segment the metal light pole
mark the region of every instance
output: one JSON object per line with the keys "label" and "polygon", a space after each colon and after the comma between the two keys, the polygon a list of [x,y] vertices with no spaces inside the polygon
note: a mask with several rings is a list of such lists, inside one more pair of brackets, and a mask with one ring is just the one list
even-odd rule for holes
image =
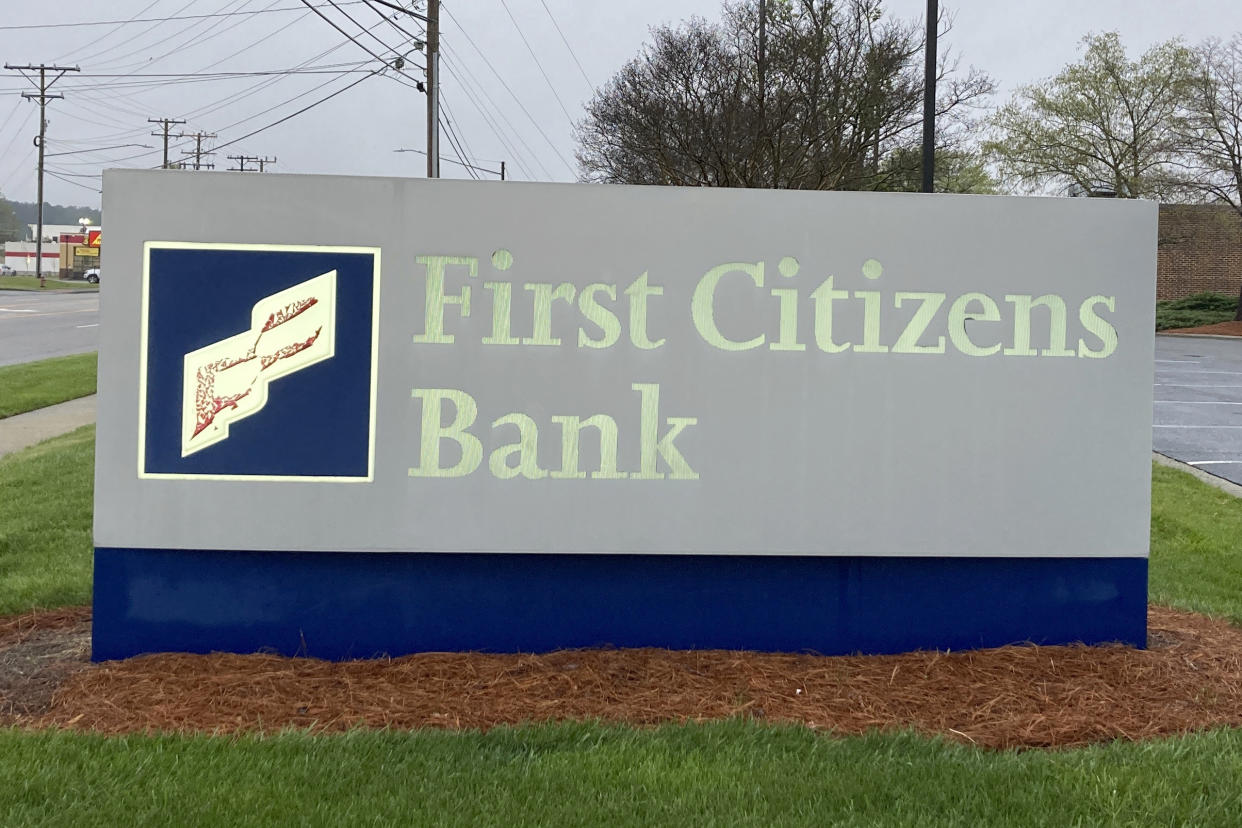
{"label": "metal light pole", "polygon": [[925,83],[922,150],[922,192],[929,193],[934,192],[934,141],[935,119],[935,93],[938,23],[938,0],[928,0],[927,5],[925,60]]}

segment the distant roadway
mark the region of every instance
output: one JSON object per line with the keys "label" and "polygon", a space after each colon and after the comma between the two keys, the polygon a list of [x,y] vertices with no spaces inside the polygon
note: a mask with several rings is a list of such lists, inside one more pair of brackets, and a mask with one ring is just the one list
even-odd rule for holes
{"label": "distant roadway", "polygon": [[98,292],[80,293],[44,293],[33,291],[0,290],[0,365],[5,365],[98,350],[99,296]]}

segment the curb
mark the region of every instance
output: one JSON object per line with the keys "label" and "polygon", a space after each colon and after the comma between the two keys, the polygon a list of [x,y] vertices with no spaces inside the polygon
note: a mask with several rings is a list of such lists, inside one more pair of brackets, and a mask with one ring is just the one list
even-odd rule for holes
{"label": "curb", "polygon": [[1214,475],[1199,468],[1154,451],[1152,451],[1153,459],[1161,465],[1189,473],[1201,481],[1235,497],[1242,498],[1242,486],[1220,477]]}
{"label": "curb", "polygon": [[93,294],[99,292],[98,288],[86,289],[41,289],[9,288],[0,286],[0,292],[4,292],[16,294],[45,294]]}
{"label": "curb", "polygon": [[1206,339],[1225,340],[1242,340],[1242,335],[1199,334],[1155,332],[1157,337],[1177,338]]}

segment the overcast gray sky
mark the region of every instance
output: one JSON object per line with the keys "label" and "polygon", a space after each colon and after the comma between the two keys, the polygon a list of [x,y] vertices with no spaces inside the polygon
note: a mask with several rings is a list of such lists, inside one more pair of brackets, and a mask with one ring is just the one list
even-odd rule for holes
{"label": "overcast gray sky", "polygon": [[[115,0],[110,3],[53,5],[0,0],[0,55],[6,63],[78,65],[82,73],[66,75],[51,90],[65,96],[48,104],[48,157],[47,202],[99,206],[100,171],[107,167],[157,167],[161,162],[160,142],[147,118],[174,118],[188,121],[176,131],[216,133],[205,145],[220,150],[208,160],[221,170],[238,165],[229,155],[276,157],[275,172],[423,176],[424,156],[395,149],[425,149],[425,97],[415,88],[423,58],[399,31],[361,0],[310,0],[326,16],[357,39],[357,45],[297,0]],[[574,180],[572,122],[580,119],[592,91],[639,51],[651,25],[677,22],[693,15],[717,19],[719,0],[631,0],[623,3],[575,0],[445,0],[442,24],[443,110],[468,162],[493,171],[503,159],[512,179]],[[1242,31],[1242,4],[1235,0],[963,0],[942,2],[954,16],[954,27],[942,42],[968,64],[989,72],[1001,85],[1000,104],[1015,86],[1050,76],[1077,57],[1084,33],[1118,30],[1132,57],[1157,42],[1180,36],[1190,42]],[[19,96],[35,87],[13,71],[0,78],[0,193],[15,200],[35,200],[37,105]],[[375,55],[410,54],[403,78],[366,73],[378,63]],[[926,0],[889,0],[886,7],[891,16],[922,19]],[[286,121],[245,137],[340,90],[339,94]],[[444,161],[441,175],[467,178],[468,170]],[[421,24],[404,16],[398,25],[421,37]],[[194,143],[185,138],[174,141],[174,160]],[[148,21],[79,26],[64,24],[137,19]],[[443,137],[442,155],[456,159],[456,148]],[[226,77],[219,73],[275,73]]]}

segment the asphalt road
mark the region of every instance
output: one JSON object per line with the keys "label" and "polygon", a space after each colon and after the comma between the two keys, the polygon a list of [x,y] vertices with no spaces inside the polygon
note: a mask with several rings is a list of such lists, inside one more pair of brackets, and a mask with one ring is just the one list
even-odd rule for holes
{"label": "asphalt road", "polygon": [[1237,483],[1242,483],[1242,339],[1222,339],[1191,337],[1156,336],[1153,432],[1153,449],[1160,453]]}
{"label": "asphalt road", "polygon": [[0,366],[96,350],[98,346],[99,296],[97,292],[81,293],[44,293],[33,291],[0,290]]}

